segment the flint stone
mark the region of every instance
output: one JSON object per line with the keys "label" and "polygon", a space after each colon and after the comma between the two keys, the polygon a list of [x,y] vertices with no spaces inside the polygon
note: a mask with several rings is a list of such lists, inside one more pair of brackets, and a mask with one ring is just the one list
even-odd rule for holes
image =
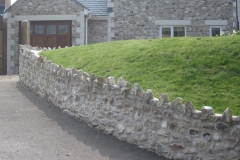
{"label": "flint stone", "polygon": [[140,121],[142,118],[142,114],[138,112],[135,114],[135,119],[136,121]]}
{"label": "flint stone", "polygon": [[126,86],[125,84],[124,90],[126,90],[127,91],[132,89],[131,83],[130,83],[126,81]]}
{"label": "flint stone", "polygon": [[231,122],[232,118],[232,112],[228,107],[224,112],[222,116],[222,120],[226,122]]}
{"label": "flint stone", "polygon": [[103,77],[99,75],[97,79],[98,81],[98,83],[102,84],[106,83],[106,81]]}
{"label": "flint stone", "polygon": [[219,134],[217,133],[214,133],[213,136],[213,140],[218,141],[223,137]]}
{"label": "flint stone", "polygon": [[206,124],[201,127],[208,130],[210,130],[214,129],[214,126],[211,124]]}
{"label": "flint stone", "polygon": [[233,116],[232,119],[233,122],[240,122],[240,116]]}
{"label": "flint stone", "polygon": [[105,132],[107,134],[113,134],[114,130],[115,129],[106,129]]}
{"label": "flint stone", "polygon": [[118,130],[119,135],[120,134],[124,132],[125,128],[126,127],[122,124],[120,124],[117,126]]}
{"label": "flint stone", "polygon": [[190,137],[185,137],[184,136],[183,141],[185,145],[189,145],[191,141],[190,142]]}
{"label": "flint stone", "polygon": [[188,148],[185,150],[185,154],[193,154],[197,153],[197,149],[195,148]]}
{"label": "flint stone", "polygon": [[140,95],[144,92],[143,91],[141,87],[139,86],[141,85],[135,84],[134,85],[134,94],[135,96]]}
{"label": "flint stone", "polygon": [[171,148],[180,150],[184,148],[182,145],[178,144],[171,144],[171,146],[170,144]]}
{"label": "flint stone", "polygon": [[133,139],[139,142],[147,141],[148,139],[148,138],[145,134],[141,135],[143,134],[135,134],[133,137]]}
{"label": "flint stone", "polygon": [[218,123],[216,126],[216,129],[221,132],[223,132],[227,131],[228,127],[228,126],[222,123]]}
{"label": "flint stone", "polygon": [[220,143],[215,143],[215,147],[214,148],[215,152],[219,151],[223,151],[224,149],[224,144]]}
{"label": "flint stone", "polygon": [[178,107],[178,106],[182,105],[182,101],[183,99],[179,97],[175,99],[171,104],[171,108],[173,109],[177,109]]}
{"label": "flint stone", "polygon": [[159,129],[158,134],[162,136],[167,137],[169,136],[170,132],[169,132],[165,130],[160,130]]}
{"label": "flint stone", "polygon": [[202,112],[198,110],[194,110],[196,111],[193,111],[192,115],[193,114],[192,116],[194,117],[192,118],[199,119],[202,114]]}
{"label": "flint stone", "polygon": [[125,130],[126,135],[127,134],[131,134],[132,132],[132,128],[131,127],[127,127]]}
{"label": "flint stone", "polygon": [[154,98],[150,100],[150,104],[155,107],[157,107],[158,101],[160,101],[156,98]]}
{"label": "flint stone", "polygon": [[163,107],[164,104],[169,102],[169,98],[167,94],[162,94],[159,101],[157,105],[157,107]]}
{"label": "flint stone", "polygon": [[109,85],[115,85],[116,84],[115,79],[113,76],[109,76],[111,77],[108,77],[107,82]]}
{"label": "flint stone", "polygon": [[194,110],[194,105],[190,102],[186,102],[185,105],[185,113],[188,117],[189,116],[191,115],[193,110]]}
{"label": "flint stone", "polygon": [[120,88],[125,87],[126,83],[126,81],[122,78],[120,77],[118,81],[118,84],[117,84]]}
{"label": "flint stone", "polygon": [[169,129],[173,131],[176,130],[177,126],[177,123],[171,122],[169,124]]}
{"label": "flint stone", "polygon": [[209,115],[214,115],[214,111],[212,107],[208,106],[203,106],[201,110],[202,112],[202,114],[206,115],[204,114]]}
{"label": "flint stone", "polygon": [[144,126],[140,123],[135,123],[134,127],[136,131],[140,131],[143,127]]}
{"label": "flint stone", "polygon": [[153,99],[153,94],[151,89],[147,89],[147,93],[146,91],[144,100],[148,102],[152,99]]}
{"label": "flint stone", "polygon": [[208,144],[207,142],[202,139],[198,138],[197,137],[194,141],[193,139],[193,145],[196,145],[199,150],[202,150],[206,148]]}
{"label": "flint stone", "polygon": [[211,134],[209,133],[205,133],[203,134],[204,140],[209,141],[211,140]]}
{"label": "flint stone", "polygon": [[173,112],[171,111],[164,111],[163,115],[165,118],[172,119],[173,117]]}
{"label": "flint stone", "polygon": [[190,129],[189,131],[189,135],[194,136],[198,136],[199,135],[199,131],[198,131],[194,129]]}
{"label": "flint stone", "polygon": [[117,121],[121,121],[123,119],[123,115],[121,114],[115,114],[114,117]]}
{"label": "flint stone", "polygon": [[239,153],[235,152],[237,151],[231,150],[227,153],[227,158],[230,159],[234,159],[235,158],[239,159]]}
{"label": "flint stone", "polygon": [[166,129],[167,127],[167,121],[163,121],[162,124],[162,128]]}
{"label": "flint stone", "polygon": [[180,137],[172,136],[174,137],[169,138],[169,142],[179,142],[181,140]]}

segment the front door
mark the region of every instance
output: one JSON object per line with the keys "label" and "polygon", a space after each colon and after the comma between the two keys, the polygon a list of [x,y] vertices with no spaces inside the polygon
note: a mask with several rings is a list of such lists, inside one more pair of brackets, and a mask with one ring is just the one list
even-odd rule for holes
{"label": "front door", "polygon": [[37,21],[33,22],[30,22],[30,42],[31,46],[46,47],[46,48],[49,47],[51,48],[56,47],[56,48],[60,46],[63,47],[67,46],[71,46],[71,21],[43,21]]}

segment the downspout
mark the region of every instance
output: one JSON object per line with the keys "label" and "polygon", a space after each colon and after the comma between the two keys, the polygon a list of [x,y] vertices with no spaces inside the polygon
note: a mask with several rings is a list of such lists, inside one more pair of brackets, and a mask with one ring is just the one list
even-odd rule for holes
{"label": "downspout", "polygon": [[238,0],[236,0],[236,10],[237,24],[237,29],[239,32],[239,22],[238,11],[239,3],[238,5]]}
{"label": "downspout", "polygon": [[86,40],[85,45],[88,45],[88,19],[90,19],[92,15],[91,11],[88,12],[89,16],[90,17],[86,18],[86,31],[85,36],[86,34],[85,40],[85,42]]}

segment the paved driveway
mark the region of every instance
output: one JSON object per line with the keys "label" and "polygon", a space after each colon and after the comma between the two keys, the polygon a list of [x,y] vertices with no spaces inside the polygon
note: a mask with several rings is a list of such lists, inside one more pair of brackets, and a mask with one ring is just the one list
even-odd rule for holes
{"label": "paved driveway", "polygon": [[89,127],[84,123],[63,113],[58,109],[53,107],[50,103],[46,102],[35,95],[28,89],[23,87],[18,81],[18,76],[0,76],[0,160],[110,160],[166,160],[166,158],[161,157],[154,153],[138,148],[138,147],[119,140]]}

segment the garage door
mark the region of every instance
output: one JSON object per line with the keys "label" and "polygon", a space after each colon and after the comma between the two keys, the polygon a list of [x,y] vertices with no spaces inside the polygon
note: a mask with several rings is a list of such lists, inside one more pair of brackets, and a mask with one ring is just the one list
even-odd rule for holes
{"label": "garage door", "polygon": [[39,21],[37,22],[30,22],[30,42],[32,46],[45,47],[51,47],[51,48],[60,46],[63,47],[67,46],[71,46],[71,21],[50,21],[52,22],[47,21],[41,22],[43,21]]}

